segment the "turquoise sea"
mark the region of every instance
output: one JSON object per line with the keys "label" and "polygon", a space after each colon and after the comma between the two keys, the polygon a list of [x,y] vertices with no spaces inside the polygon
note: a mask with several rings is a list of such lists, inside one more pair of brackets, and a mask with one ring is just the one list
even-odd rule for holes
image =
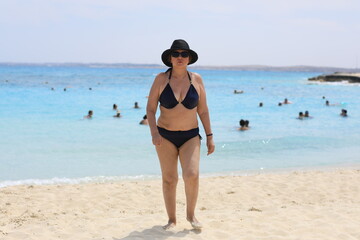
{"label": "turquoise sea", "polygon": [[[160,176],[160,169],[155,150],[152,144],[148,126],[138,125],[145,113],[148,92],[156,73],[167,69],[151,68],[112,68],[84,66],[80,67],[0,65],[0,187],[19,184],[69,183],[155,177]],[[318,72],[280,72],[258,71],[204,70],[193,68],[189,69],[202,75],[207,91],[208,102],[216,147],[215,154],[206,157],[205,141],[202,141],[201,173],[205,175],[242,173],[268,170],[309,168],[340,165],[354,165],[360,163],[360,85],[345,83],[318,83],[308,82],[307,78],[322,74]],[[248,119],[250,123],[250,131],[238,131],[239,119]],[[297,120],[298,112],[310,111],[311,119]],[[112,108],[113,104],[117,104],[123,116],[121,119],[112,117],[117,113]],[[94,111],[93,120],[82,119],[90,109]],[[347,109],[349,116],[345,118],[339,115],[343,108]],[[287,97],[292,104],[278,106]],[[244,94],[233,94],[234,89],[243,90]],[[141,108],[133,109],[134,102],[138,102]],[[327,99],[334,106],[324,106]],[[263,102],[264,106],[260,109],[259,102]],[[201,134],[205,135],[201,126]]]}

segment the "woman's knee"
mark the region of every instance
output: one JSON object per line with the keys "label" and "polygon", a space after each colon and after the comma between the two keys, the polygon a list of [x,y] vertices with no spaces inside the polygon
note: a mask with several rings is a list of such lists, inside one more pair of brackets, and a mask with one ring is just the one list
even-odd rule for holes
{"label": "woman's knee", "polygon": [[185,182],[188,181],[197,181],[199,178],[199,171],[197,170],[189,170],[184,172],[183,173],[183,178]]}
{"label": "woman's knee", "polygon": [[177,184],[178,180],[178,176],[169,175],[165,175],[165,177],[163,174],[162,181],[164,186],[173,186]]}

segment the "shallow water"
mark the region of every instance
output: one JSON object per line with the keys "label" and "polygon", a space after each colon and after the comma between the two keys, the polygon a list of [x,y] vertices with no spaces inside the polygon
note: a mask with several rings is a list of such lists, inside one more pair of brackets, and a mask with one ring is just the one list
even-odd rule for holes
{"label": "shallow water", "polygon": [[[163,69],[66,67],[28,66],[0,66],[0,186],[33,181],[28,179],[39,179],[39,183],[51,182],[82,181],[103,180],[112,177],[119,178],[159,176],[160,171],[156,153],[152,145],[148,127],[138,124],[145,113],[148,92],[154,78]],[[238,171],[251,171],[261,169],[273,169],[327,166],[342,164],[356,164],[360,162],[360,101],[359,97],[360,86],[345,83],[319,84],[308,82],[308,78],[322,73],[206,70],[190,69],[201,74],[206,88],[217,152],[210,156],[206,156],[205,142],[202,141],[201,173],[226,173]],[[238,131],[239,119],[249,119],[251,128],[247,131]],[[313,118],[305,120],[296,119],[298,112],[308,110]],[[121,119],[113,118],[116,112],[111,108],[115,102],[123,115]],[[91,108],[94,112],[94,119],[88,120],[83,118]],[[347,109],[350,117],[344,118],[339,116],[342,107]],[[286,97],[292,104],[277,106]],[[335,105],[326,107],[324,96]],[[233,89],[243,90],[244,94],[233,94]],[[135,100],[140,104],[140,109],[133,109]],[[263,102],[265,107],[258,107],[259,102]],[[201,134],[205,135],[201,126]]]}

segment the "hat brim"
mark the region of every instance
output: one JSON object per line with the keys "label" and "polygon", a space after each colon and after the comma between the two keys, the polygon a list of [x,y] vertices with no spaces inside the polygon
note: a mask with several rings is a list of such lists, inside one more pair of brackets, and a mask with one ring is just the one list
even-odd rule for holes
{"label": "hat brim", "polygon": [[[168,49],[163,52],[161,57],[164,64],[169,67],[172,67],[172,64],[170,60],[170,56],[172,51],[174,51],[174,49]],[[188,64],[189,65],[193,64],[194,63],[198,60],[198,56],[196,52],[192,50],[188,49],[190,50],[185,50],[188,51],[190,55],[190,59],[191,59]],[[179,50],[181,50],[180,48]]]}

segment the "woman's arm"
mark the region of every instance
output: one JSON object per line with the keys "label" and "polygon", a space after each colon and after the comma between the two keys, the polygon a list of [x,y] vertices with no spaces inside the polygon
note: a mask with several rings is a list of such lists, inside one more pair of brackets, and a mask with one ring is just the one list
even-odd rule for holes
{"label": "woman's arm", "polygon": [[196,74],[197,81],[199,85],[200,95],[199,103],[197,108],[197,112],[202,123],[206,134],[207,145],[208,151],[208,155],[214,152],[215,148],[215,145],[213,139],[210,121],[209,111],[208,109],[206,97],[206,93],[204,85],[202,79],[200,75]]}
{"label": "woman's arm", "polygon": [[146,110],[148,122],[150,128],[152,139],[153,144],[156,145],[160,145],[162,141],[162,139],[158,131],[156,121],[156,113],[158,105],[159,94],[159,90],[161,85],[161,75],[164,73],[159,73],[156,77],[150,90],[149,97],[148,95],[148,100]]}

